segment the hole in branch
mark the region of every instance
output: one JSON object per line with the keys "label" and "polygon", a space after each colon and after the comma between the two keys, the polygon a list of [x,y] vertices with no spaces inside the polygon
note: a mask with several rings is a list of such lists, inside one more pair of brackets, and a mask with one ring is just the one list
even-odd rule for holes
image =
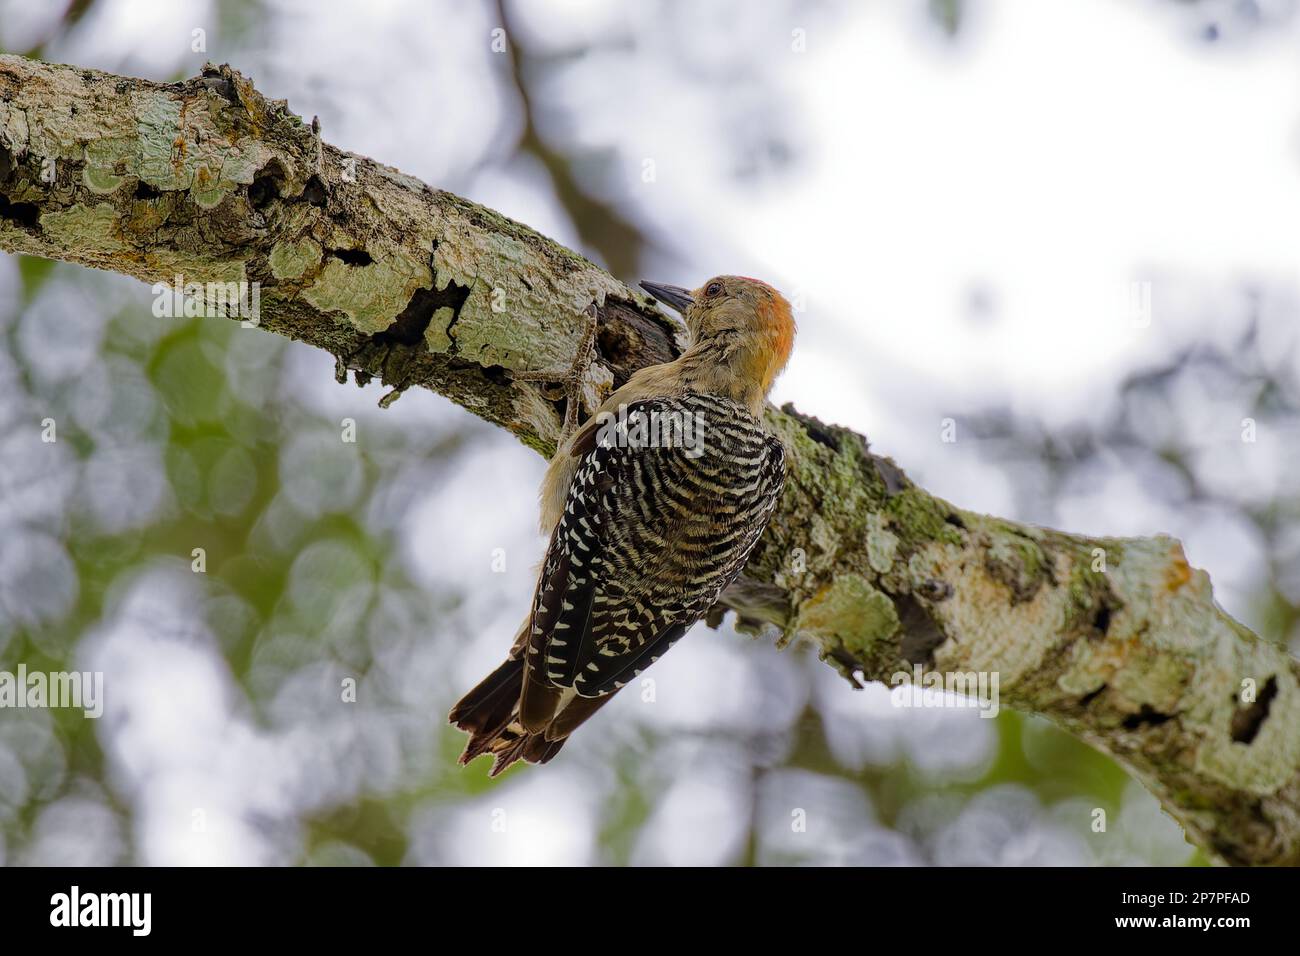
{"label": "hole in branch", "polygon": [[272,159],[259,171],[248,190],[248,197],[250,205],[255,209],[262,209],[281,196],[281,188],[287,173],[278,160]]}
{"label": "hole in branch", "polygon": [[1107,689],[1107,684],[1103,683],[1099,687],[1080,698],[1079,702],[1080,708],[1085,708],[1089,705]]}
{"label": "hole in branch", "polygon": [[1238,708],[1234,713],[1231,721],[1230,734],[1233,741],[1249,745],[1256,737],[1264,721],[1269,715],[1272,701],[1278,692],[1276,675],[1269,677],[1257,699],[1249,704]]}
{"label": "hole in branch", "polygon": [[469,287],[450,282],[447,287],[440,291],[424,288],[417,289],[403,310],[386,329],[374,335],[373,339],[376,343],[395,344],[410,346],[420,342],[435,313],[439,308],[450,307],[457,316],[469,294]]}
{"label": "hole in branch", "polygon": [[36,205],[29,203],[11,203],[6,196],[0,195],[0,219],[11,222],[24,229],[35,230],[39,224],[39,210]]}
{"label": "hole in branch", "polygon": [[490,381],[497,385],[505,387],[509,387],[512,382],[510,375],[504,367],[499,365],[490,365],[482,368],[482,375]]}
{"label": "hole in branch", "polygon": [[255,179],[249,188],[249,201],[251,206],[256,209],[265,208],[278,194],[277,184],[273,178],[268,176],[263,176]]}
{"label": "hole in branch", "polygon": [[1161,713],[1147,704],[1143,704],[1138,712],[1127,716],[1122,723],[1126,730],[1135,730],[1145,727],[1158,726],[1172,719],[1173,715]]}
{"label": "hole in branch", "polygon": [[310,204],[315,206],[322,207],[326,205],[327,197],[327,192],[324,184],[318,176],[312,175],[307,182],[301,197]]}
{"label": "hole in branch", "polygon": [[348,265],[359,266],[369,265],[373,263],[373,257],[364,249],[330,249],[328,254]]}

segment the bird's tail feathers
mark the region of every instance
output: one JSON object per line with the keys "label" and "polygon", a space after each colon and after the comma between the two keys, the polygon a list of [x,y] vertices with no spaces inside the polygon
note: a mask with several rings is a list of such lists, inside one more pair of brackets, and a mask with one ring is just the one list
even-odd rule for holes
{"label": "bird's tail feathers", "polygon": [[496,776],[520,759],[533,763],[546,763],[560,750],[564,740],[547,740],[542,733],[530,734],[522,726],[519,716],[519,704],[524,678],[524,660],[512,656],[464,696],[449,713],[449,721],[471,736],[460,758],[460,764],[466,764],[484,753],[491,754],[495,760],[489,775]]}

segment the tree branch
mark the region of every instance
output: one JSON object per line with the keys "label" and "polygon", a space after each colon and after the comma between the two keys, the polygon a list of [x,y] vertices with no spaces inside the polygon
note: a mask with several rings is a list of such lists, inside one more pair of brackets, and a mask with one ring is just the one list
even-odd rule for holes
{"label": "tree branch", "polygon": [[[511,378],[514,372],[564,367],[572,359],[587,307],[595,306],[601,334],[584,395],[588,411],[638,367],[671,359],[680,348],[680,328],[640,296],[584,259],[518,223],[360,156],[345,154],[229,67],[210,67],[186,83],[162,84],[0,55],[0,249],[68,261],[160,282],[258,282],[262,327],[327,350],[363,381],[375,376],[399,390],[419,385],[441,393],[548,455],[561,422],[562,398]],[[1033,527],[963,511],[923,491],[856,434],[803,416],[788,406],[767,416],[790,450],[790,480],[778,513],[727,602],[750,629],[767,621],[817,644],[822,657],[851,679],[885,680],[918,664],[946,675],[996,674],[1004,704],[1049,718],[1123,763],[1152,790],[1198,844],[1228,863],[1300,864],[1300,665],[1218,609],[1206,573],[1190,567],[1173,539],[1096,539]]]}

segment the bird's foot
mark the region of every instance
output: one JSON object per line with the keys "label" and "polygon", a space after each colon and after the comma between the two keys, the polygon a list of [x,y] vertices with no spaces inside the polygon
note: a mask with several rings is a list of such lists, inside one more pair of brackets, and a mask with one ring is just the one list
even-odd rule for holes
{"label": "bird's foot", "polygon": [[599,323],[596,307],[593,303],[584,313],[587,325],[579,342],[575,359],[567,369],[511,372],[511,376],[515,382],[536,382],[546,385],[562,386],[565,399],[565,411],[563,428],[557,446],[569,438],[577,426],[583,395],[583,386],[592,362]]}

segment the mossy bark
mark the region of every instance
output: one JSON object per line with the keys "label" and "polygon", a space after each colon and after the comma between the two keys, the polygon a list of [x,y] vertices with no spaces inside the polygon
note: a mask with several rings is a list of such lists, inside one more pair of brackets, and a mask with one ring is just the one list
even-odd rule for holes
{"label": "mossy bark", "polygon": [[[0,248],[110,270],[151,282],[258,282],[262,327],[328,350],[362,381],[377,377],[399,391],[417,385],[440,392],[546,455],[555,447],[564,397],[511,375],[569,364],[591,308],[599,321],[598,349],[583,391],[589,409],[637,368],[672,358],[681,346],[681,329],[645,299],[583,258],[520,224],[363,157],[348,156],[230,67],[210,67],[186,83],[162,84],[0,55]],[[917,664],[946,673],[997,672],[1004,704],[1047,717],[1122,762],[1154,792],[1193,840],[1224,861],[1239,864],[1300,864],[1300,664],[1220,611],[1205,573],[1191,568],[1172,539],[1092,539],[965,512],[925,492],[854,433],[807,418],[788,407],[769,411],[769,424],[790,449],[790,480],[778,513],[727,602],[747,628],[769,623],[817,644],[823,658],[851,679],[884,680]]]}

